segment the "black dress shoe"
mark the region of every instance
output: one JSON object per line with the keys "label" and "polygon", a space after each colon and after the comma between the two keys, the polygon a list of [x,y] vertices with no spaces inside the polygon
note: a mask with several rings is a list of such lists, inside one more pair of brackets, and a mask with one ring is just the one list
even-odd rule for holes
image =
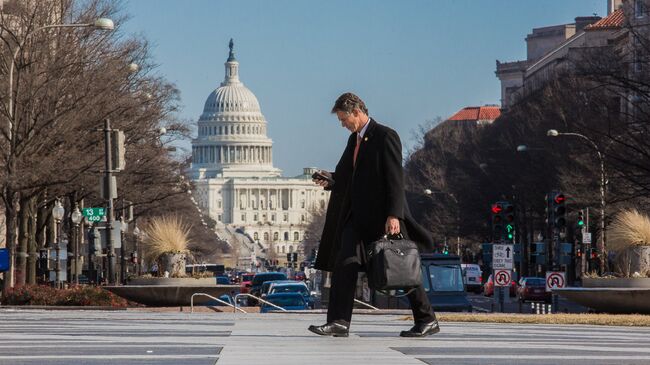
{"label": "black dress shoe", "polygon": [[348,337],[349,333],[349,327],[339,323],[334,322],[330,322],[325,324],[321,326],[317,326],[311,325],[308,329],[312,332],[316,334],[324,336],[343,337]]}
{"label": "black dress shoe", "polygon": [[416,324],[408,331],[402,331],[400,334],[401,337],[422,337],[434,334],[439,332],[440,330],[437,319],[432,321],[433,322]]}

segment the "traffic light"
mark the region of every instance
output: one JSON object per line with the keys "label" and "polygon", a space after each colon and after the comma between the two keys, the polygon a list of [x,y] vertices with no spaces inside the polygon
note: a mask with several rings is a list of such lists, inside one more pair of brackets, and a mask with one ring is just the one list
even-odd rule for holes
{"label": "traffic light", "polygon": [[445,244],[443,248],[443,253],[444,255],[448,255],[449,253],[448,245]]}
{"label": "traffic light", "polygon": [[504,229],[504,216],[503,218],[504,208],[502,202],[497,202],[491,205],[491,211],[492,233],[493,242],[499,241],[503,239],[505,230]]}
{"label": "traffic light", "polygon": [[554,227],[560,229],[564,228],[566,225],[566,205],[565,207],[566,198],[563,193],[557,193],[553,194],[551,204],[552,211],[553,217],[553,223],[552,221]]}
{"label": "traffic light", "polygon": [[508,203],[504,203],[503,207],[505,230],[505,234],[506,242],[510,243],[514,242],[515,230],[515,212],[514,205]]}
{"label": "traffic light", "polygon": [[591,259],[594,260],[598,259],[598,251],[594,248],[592,248],[591,251]]}
{"label": "traffic light", "polygon": [[578,213],[577,221],[576,222],[577,228],[581,229],[585,226],[584,210],[580,210]]}
{"label": "traffic light", "polygon": [[576,254],[575,254],[578,258],[582,257],[582,249],[579,247],[577,247],[576,250]]}

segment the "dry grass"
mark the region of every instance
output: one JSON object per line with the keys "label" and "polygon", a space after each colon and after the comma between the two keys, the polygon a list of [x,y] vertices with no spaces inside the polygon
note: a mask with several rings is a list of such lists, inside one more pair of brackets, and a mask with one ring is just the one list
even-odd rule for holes
{"label": "dry grass", "polygon": [[[442,313],[438,315],[440,322],[471,322],[494,323],[533,324],[559,324],[566,325],[571,324],[594,325],[620,326],[641,327],[650,326],[650,315],[623,315],[601,314],[554,314],[542,315],[520,314],[484,313]],[[404,319],[412,320],[412,316]]]}
{"label": "dry grass", "polygon": [[635,209],[631,209],[618,213],[608,228],[608,249],[615,251],[621,251],[634,246],[641,246],[650,245],[650,217],[640,213]]}
{"label": "dry grass", "polygon": [[154,260],[164,253],[188,253],[189,238],[188,239],[191,226],[185,223],[178,216],[155,217],[145,229],[146,237],[143,241],[145,248],[146,257]]}

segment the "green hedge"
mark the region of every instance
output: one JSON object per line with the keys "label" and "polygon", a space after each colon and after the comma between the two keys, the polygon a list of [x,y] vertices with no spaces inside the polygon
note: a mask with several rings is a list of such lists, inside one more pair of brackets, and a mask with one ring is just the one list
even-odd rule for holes
{"label": "green hedge", "polygon": [[50,286],[38,285],[26,286],[10,289],[2,294],[2,305],[34,305],[57,306],[97,306],[126,307],[129,303],[124,299],[98,287],[90,286],[74,286],[67,289],[56,289]]}

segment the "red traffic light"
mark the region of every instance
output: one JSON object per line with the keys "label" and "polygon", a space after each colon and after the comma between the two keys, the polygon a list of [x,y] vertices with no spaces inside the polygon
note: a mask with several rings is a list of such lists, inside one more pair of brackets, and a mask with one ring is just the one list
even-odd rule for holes
{"label": "red traffic light", "polygon": [[491,208],[492,213],[497,214],[501,213],[503,210],[502,206],[499,204],[493,204]]}
{"label": "red traffic light", "polygon": [[559,194],[554,197],[555,204],[563,204],[566,200],[565,196],[563,194]]}

